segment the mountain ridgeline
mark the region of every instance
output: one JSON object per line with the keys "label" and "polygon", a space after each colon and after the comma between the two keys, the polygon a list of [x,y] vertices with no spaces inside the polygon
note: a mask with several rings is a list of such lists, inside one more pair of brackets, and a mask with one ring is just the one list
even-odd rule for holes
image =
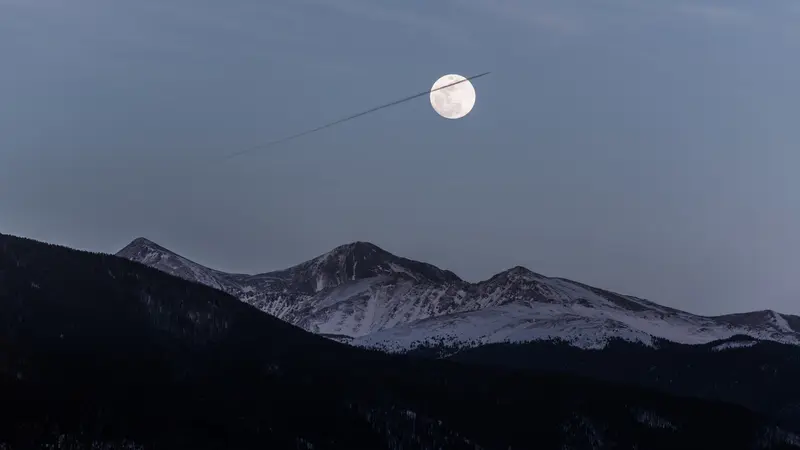
{"label": "mountain ridgeline", "polygon": [[[729,449],[798,448],[798,438],[770,418],[738,406],[708,400],[677,397],[646,389],[568,376],[461,364],[456,362],[386,354],[345,345],[317,336],[262,312],[220,291],[114,256],[87,253],[0,234],[0,395],[4,406],[0,424],[0,448],[129,448],[146,449],[209,448],[344,449],[501,449],[724,448]],[[431,271],[431,276],[453,276],[445,272]],[[313,290],[319,279],[305,281]]]}
{"label": "mountain ridgeline", "polygon": [[341,246],[306,262],[284,270],[255,275],[229,274],[204,267],[143,238],[138,238],[117,254],[183,278],[220,289],[259,309],[312,332],[346,338],[350,344],[396,352],[404,352],[431,345],[462,347],[505,342],[525,342],[557,339],[581,348],[600,348],[617,339],[653,346],[655,341],[662,340],[688,344],[706,343],[739,335],[792,344],[800,344],[800,317],[769,311],[714,317],[704,317],[660,305],[636,297],[618,294],[565,279],[547,277],[518,266],[478,283],[466,282],[453,273],[428,264],[398,257],[372,244],[357,242]]}

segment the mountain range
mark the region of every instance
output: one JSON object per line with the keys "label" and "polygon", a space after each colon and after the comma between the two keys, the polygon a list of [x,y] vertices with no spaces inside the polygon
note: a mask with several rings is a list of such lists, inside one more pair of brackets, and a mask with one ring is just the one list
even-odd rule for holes
{"label": "mountain range", "polygon": [[222,290],[263,311],[306,330],[355,345],[393,352],[407,352],[429,347],[447,347],[455,350],[503,342],[519,343],[557,340],[583,349],[604,348],[610,341],[621,340],[652,347],[663,341],[685,344],[704,344],[741,335],[760,340],[796,345],[800,344],[800,317],[767,310],[710,317],[702,316],[660,305],[644,299],[615,293],[562,278],[547,277],[517,266],[478,283],[467,282],[452,272],[424,263],[396,256],[371,243],[356,242],[340,246],[324,254],[287,269],[253,275],[227,273],[205,267],[144,238],[137,238],[116,254],[173,275]]}
{"label": "mountain range", "polygon": [[[330,449],[488,449],[650,449],[717,448],[750,450],[800,448],[800,438],[771,416],[715,400],[677,396],[641,387],[526,369],[520,370],[385,353],[346,345],[314,334],[266,314],[225,292],[111,255],[94,254],[0,234],[0,395],[4,406],[0,415],[0,449],[217,449],[221,448]],[[424,265],[407,274],[390,264],[411,270],[411,263],[399,260],[353,265],[348,273],[335,270],[337,258],[324,258],[273,277],[281,283],[319,293],[342,286],[341,281],[400,276],[427,282],[459,282],[452,274]],[[203,274],[222,286],[233,281],[211,271]],[[485,350],[492,346],[482,346],[459,354]],[[601,352],[614,351],[617,340]],[[588,352],[568,344],[566,350]]]}

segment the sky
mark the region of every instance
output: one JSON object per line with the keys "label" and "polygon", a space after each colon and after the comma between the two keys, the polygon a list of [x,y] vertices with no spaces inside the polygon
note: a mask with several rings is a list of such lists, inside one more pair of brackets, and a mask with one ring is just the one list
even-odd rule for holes
{"label": "sky", "polygon": [[[141,235],[200,263],[222,270],[253,273],[289,267],[351,241],[370,241],[398,255],[429,262],[475,282],[519,264],[548,276],[564,277],[705,315],[768,309],[800,315],[800,41],[800,0],[747,1],[677,0],[406,0],[239,0],[223,3],[207,0],[0,0],[0,232],[94,251],[113,253]],[[492,74],[476,80],[477,106],[464,120],[442,120],[422,97],[281,145],[225,161],[225,155],[290,135],[425,90],[444,74],[472,75],[487,71]]]}

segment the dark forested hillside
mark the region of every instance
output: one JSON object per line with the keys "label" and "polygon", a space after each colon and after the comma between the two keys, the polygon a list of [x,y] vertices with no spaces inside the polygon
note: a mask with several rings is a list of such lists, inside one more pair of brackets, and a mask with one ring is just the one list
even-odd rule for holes
{"label": "dark forested hillside", "polygon": [[793,448],[794,437],[765,418],[741,407],[704,400],[675,397],[644,389],[558,376],[387,355],[359,350],[310,334],[267,315],[223,293],[120,258],[77,251],[0,234],[0,397],[3,406],[0,421],[0,448],[139,448],[170,449],[241,448],[300,449],[586,449]]}
{"label": "dark forested hillside", "polygon": [[[616,340],[601,350],[584,350],[562,343],[549,341],[518,344],[492,344],[458,352],[449,356],[450,360],[468,363],[477,363],[500,367],[575,374],[617,382],[635,384],[681,395],[714,399],[740,404],[775,417],[782,425],[800,431],[800,386],[797,381],[800,377],[800,350],[797,346],[755,340],[744,335],[730,339],[701,345],[685,345],[659,340],[655,348]],[[441,356],[444,349],[428,349],[417,352],[421,356]]]}

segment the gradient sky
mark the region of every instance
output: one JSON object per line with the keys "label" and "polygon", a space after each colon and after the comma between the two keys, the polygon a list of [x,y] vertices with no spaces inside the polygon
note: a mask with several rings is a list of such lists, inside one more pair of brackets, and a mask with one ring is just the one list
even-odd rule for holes
{"label": "gradient sky", "polygon": [[[224,3],[208,0],[0,0],[0,231],[94,251],[114,252],[138,236],[145,236],[196,261],[224,271],[256,272],[285,268],[353,240],[371,241],[399,255],[427,261],[476,281],[515,265],[634,295],[704,315],[764,309],[800,314],[800,1],[609,0],[605,1],[461,0],[238,0]],[[440,76],[451,72],[468,76],[485,71],[493,74],[475,81],[477,105],[467,118],[453,122],[438,117],[424,97],[259,153],[221,162],[227,154],[292,134],[426,89]]]}

